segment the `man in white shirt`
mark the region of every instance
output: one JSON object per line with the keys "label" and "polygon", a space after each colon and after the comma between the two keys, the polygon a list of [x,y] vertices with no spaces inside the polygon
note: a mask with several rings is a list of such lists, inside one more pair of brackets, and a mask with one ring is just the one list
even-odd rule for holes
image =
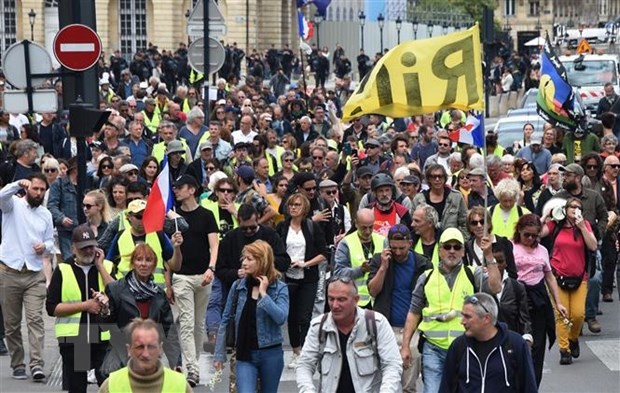
{"label": "man in white shirt", "polygon": [[[33,173],[26,178],[6,185],[0,192],[0,209],[3,215],[2,224],[3,241],[0,245],[0,298],[6,331],[6,339],[11,358],[12,378],[17,379],[27,379],[24,351],[21,332],[22,309],[25,309],[29,339],[30,353],[29,367],[34,382],[45,382],[43,352],[44,323],[42,318],[46,292],[46,284],[51,278],[51,266],[44,264],[44,255],[53,253],[53,225],[51,213],[42,204],[47,187],[46,179],[42,173]],[[14,195],[24,188],[26,192],[25,198],[21,198]]]}
{"label": "man in white shirt", "polygon": [[253,143],[254,137],[259,134],[252,130],[253,122],[253,117],[249,115],[245,115],[241,117],[240,125],[240,129],[232,132],[233,142],[233,146],[240,142],[247,143]]}

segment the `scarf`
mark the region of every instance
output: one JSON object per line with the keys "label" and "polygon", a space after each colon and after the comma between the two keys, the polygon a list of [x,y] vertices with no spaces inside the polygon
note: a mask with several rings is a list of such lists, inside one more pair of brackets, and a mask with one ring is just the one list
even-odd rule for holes
{"label": "scarf", "polygon": [[158,293],[159,288],[154,283],[152,274],[149,278],[148,281],[144,282],[136,278],[134,271],[132,270],[126,275],[126,279],[129,286],[130,291],[133,295],[135,299],[139,301],[143,301],[148,300]]}

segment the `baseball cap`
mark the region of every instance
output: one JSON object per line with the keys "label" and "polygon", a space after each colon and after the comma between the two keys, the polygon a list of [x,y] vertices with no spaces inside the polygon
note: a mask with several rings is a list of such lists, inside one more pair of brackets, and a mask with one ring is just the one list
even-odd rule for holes
{"label": "baseball cap", "polygon": [[219,100],[218,100],[216,104],[217,106],[226,105],[226,101],[225,99],[221,99]]}
{"label": "baseball cap", "polygon": [[124,174],[134,170],[139,172],[139,168],[135,165],[130,163],[126,164],[125,164],[120,167],[119,172]]}
{"label": "baseball cap", "polygon": [[540,135],[536,134],[535,134],[531,136],[531,138],[530,143],[533,145],[538,145],[542,144],[542,139]]}
{"label": "baseball cap", "polygon": [[89,225],[82,224],[84,225],[80,225],[73,230],[71,240],[73,244],[76,248],[81,249],[91,246],[98,246],[98,241],[97,243],[96,237],[93,232]]}
{"label": "baseball cap", "polygon": [[197,180],[192,176],[190,175],[182,175],[175,180],[173,184],[174,187],[180,187],[184,185],[188,185],[198,189],[199,187]]}
{"label": "baseball cap", "polygon": [[335,151],[338,151],[338,142],[332,139],[328,139],[327,143],[328,149]]}
{"label": "baseball cap", "polygon": [[357,170],[356,175],[358,178],[362,178],[369,175],[374,175],[374,173],[373,169],[367,166],[362,166]]}
{"label": "baseball cap", "polygon": [[128,213],[136,214],[141,212],[145,210],[147,203],[147,202],[141,199],[137,199],[130,202],[127,208]]}
{"label": "baseball cap", "polygon": [[243,142],[239,142],[234,145],[234,150],[241,149],[248,149],[253,146],[251,143]]}
{"label": "baseball cap", "polygon": [[213,146],[211,142],[210,141],[206,141],[202,143],[201,143],[199,147],[200,152],[201,151],[205,149],[213,149]]}
{"label": "baseball cap", "polygon": [[148,87],[148,83],[144,81],[139,83],[139,88],[142,89],[147,89]]}
{"label": "baseball cap", "polygon": [[249,166],[247,165],[243,165],[235,169],[235,173],[240,177],[247,183],[251,183],[254,180],[255,174],[254,170]]}
{"label": "baseball cap", "polygon": [[391,240],[398,237],[397,241],[398,240],[411,240],[411,235],[410,231],[407,226],[406,226],[402,224],[396,224],[389,229],[388,234],[388,240]]}
{"label": "baseball cap", "polygon": [[365,147],[368,146],[380,147],[382,145],[375,139],[368,139],[365,143],[364,145]]}
{"label": "baseball cap", "polygon": [[420,184],[420,180],[419,177],[412,175],[408,175],[410,176],[405,176],[401,181],[401,183],[418,185]]}
{"label": "baseball cap", "polygon": [[104,151],[102,150],[106,150],[106,146],[103,142],[99,141],[94,141],[89,144],[90,149],[91,148],[98,149]]}
{"label": "baseball cap", "polygon": [[177,152],[181,152],[181,153],[185,152],[185,148],[183,147],[182,142],[177,140],[174,140],[169,142],[166,148],[166,154],[169,154]]}
{"label": "baseball cap", "polygon": [[470,171],[469,172],[469,176],[480,176],[485,177],[486,175],[486,173],[483,168],[478,168],[480,167],[476,168],[475,168]]}
{"label": "baseball cap", "polygon": [[461,243],[462,245],[464,242],[464,238],[462,234],[458,229],[454,228],[446,228],[442,233],[439,240],[440,244],[446,243],[450,241],[455,240]]}
{"label": "baseball cap", "polygon": [[168,93],[168,89],[167,91],[166,87],[160,86],[157,90],[157,94],[163,94],[167,95]]}
{"label": "baseball cap", "polygon": [[583,168],[579,165],[575,163],[574,163],[558,168],[561,172],[573,173],[578,175],[580,176],[584,176],[585,174]]}

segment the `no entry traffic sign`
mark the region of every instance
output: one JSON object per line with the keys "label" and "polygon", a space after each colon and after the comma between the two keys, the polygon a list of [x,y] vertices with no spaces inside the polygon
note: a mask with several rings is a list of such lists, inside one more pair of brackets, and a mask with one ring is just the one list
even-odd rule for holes
{"label": "no entry traffic sign", "polygon": [[89,69],[97,63],[101,54],[102,47],[100,38],[95,31],[86,25],[78,24],[72,24],[64,27],[56,34],[53,47],[55,57],[61,65],[70,70],[77,71],[83,71]]}

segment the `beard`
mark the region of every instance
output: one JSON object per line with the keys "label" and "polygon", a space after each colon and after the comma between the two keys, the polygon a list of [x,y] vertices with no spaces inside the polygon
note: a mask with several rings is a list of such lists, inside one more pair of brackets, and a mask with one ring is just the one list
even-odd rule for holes
{"label": "beard", "polygon": [[34,197],[28,194],[26,195],[26,199],[28,203],[32,208],[36,208],[42,205],[44,198],[42,197]]}
{"label": "beard", "polygon": [[566,184],[565,182],[564,188],[567,192],[572,193],[578,190],[578,185],[574,182],[567,182]]}

